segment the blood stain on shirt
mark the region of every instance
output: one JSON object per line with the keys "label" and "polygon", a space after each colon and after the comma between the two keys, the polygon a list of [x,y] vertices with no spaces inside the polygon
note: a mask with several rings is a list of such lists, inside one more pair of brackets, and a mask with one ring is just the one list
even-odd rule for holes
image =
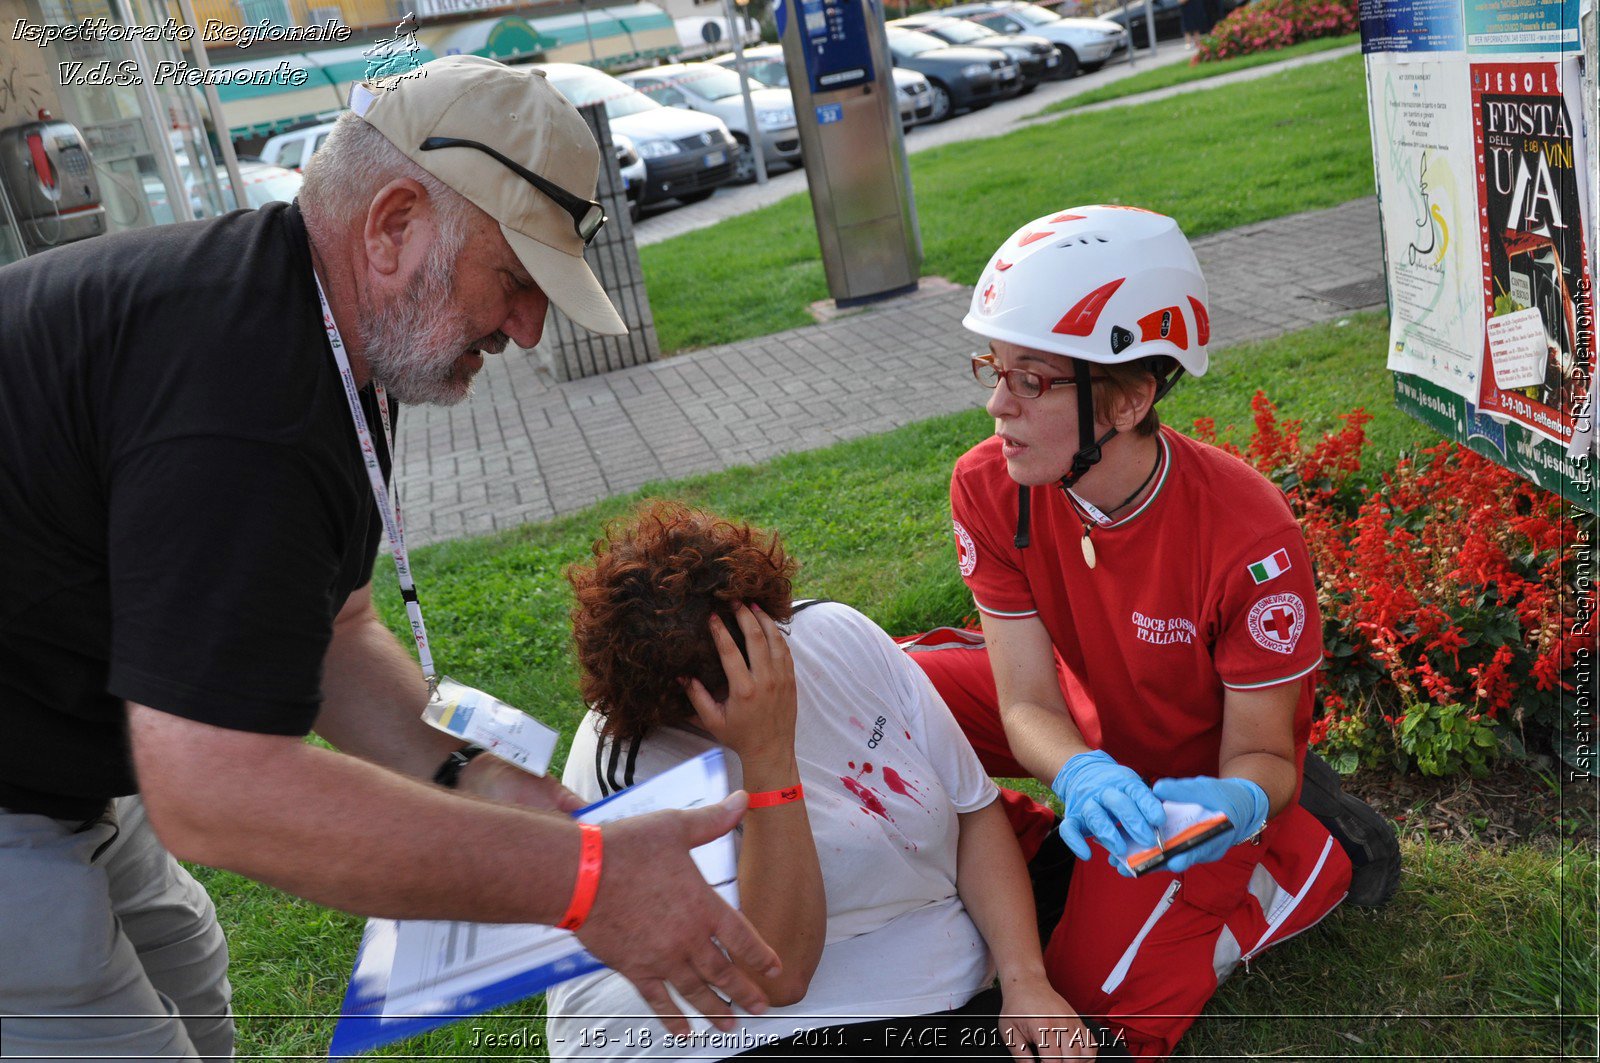
{"label": "blood stain on shirt", "polygon": [[840,778],[845,787],[861,801],[863,810],[882,817],[892,822],[892,818],[888,816],[887,810],[876,793],[856,780],[841,776]]}
{"label": "blood stain on shirt", "polygon": [[905,781],[899,773],[891,767],[885,766],[883,770],[883,777],[885,782],[891,790],[902,796],[906,796],[920,807],[924,807],[914,794],[920,792],[915,786]]}

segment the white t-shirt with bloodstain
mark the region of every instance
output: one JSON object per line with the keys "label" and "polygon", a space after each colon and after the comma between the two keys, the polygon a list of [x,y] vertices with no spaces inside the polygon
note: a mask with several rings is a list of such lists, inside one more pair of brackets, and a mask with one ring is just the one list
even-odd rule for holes
{"label": "white t-shirt with bloodstain", "polygon": [[[780,1036],[860,1018],[923,1014],[958,1007],[991,983],[995,972],[987,948],[956,893],[958,814],[978,810],[996,799],[997,792],[942,700],[919,668],[869,619],[847,606],[823,601],[797,612],[788,631],[798,688],[796,754],[826,890],[827,942],[805,1000],[743,1021],[746,1034]],[[724,1033],[708,1044],[666,1044],[660,1023],[634,1017],[648,1012],[639,996],[621,976],[607,972],[552,988],[548,997],[550,1049],[554,1058],[630,1055],[727,1056],[740,1048]],[[587,715],[574,740],[562,781],[586,800],[596,800],[652,776],[716,745],[707,735],[685,729],[663,729],[638,742],[613,743],[597,734],[599,716]],[[742,785],[738,759],[728,758],[732,786]],[[695,1030],[712,1030],[700,1019]]]}

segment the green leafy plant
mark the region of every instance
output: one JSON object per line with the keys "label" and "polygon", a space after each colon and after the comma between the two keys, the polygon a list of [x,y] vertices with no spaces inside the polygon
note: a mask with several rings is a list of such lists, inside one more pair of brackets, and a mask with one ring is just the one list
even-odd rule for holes
{"label": "green leafy plant", "polygon": [[1485,775],[1499,748],[1495,725],[1492,721],[1460,704],[1441,705],[1418,703],[1411,706],[1398,720],[1396,728],[1398,745],[1421,774],[1429,776],[1452,776],[1464,770],[1475,776]]}

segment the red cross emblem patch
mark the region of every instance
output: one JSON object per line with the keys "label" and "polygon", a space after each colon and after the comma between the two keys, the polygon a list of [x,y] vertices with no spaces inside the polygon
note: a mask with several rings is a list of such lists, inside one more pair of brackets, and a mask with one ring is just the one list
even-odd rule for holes
{"label": "red cross emblem patch", "polygon": [[975,569],[977,562],[977,554],[975,545],[970,535],[959,521],[953,521],[954,530],[957,542],[958,563],[962,577],[969,577]]}
{"label": "red cross emblem patch", "polygon": [[1300,597],[1291,593],[1281,593],[1264,597],[1254,604],[1248,616],[1248,629],[1256,643],[1266,649],[1285,654],[1292,653],[1304,628],[1306,616],[1305,607]]}
{"label": "red cross emblem patch", "polygon": [[980,309],[983,314],[991,314],[995,312],[1004,294],[1004,284],[998,276],[992,278],[980,293]]}

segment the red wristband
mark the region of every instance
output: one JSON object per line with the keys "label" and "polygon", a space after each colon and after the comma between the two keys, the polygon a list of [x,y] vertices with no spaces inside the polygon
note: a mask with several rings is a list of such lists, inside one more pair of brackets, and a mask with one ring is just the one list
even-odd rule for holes
{"label": "red wristband", "polygon": [[803,797],[803,786],[798,783],[792,786],[772,791],[752,793],[748,794],[748,808],[759,808],[775,806],[800,801]]}
{"label": "red wristband", "polygon": [[602,863],[603,847],[601,827],[591,824],[580,824],[581,845],[577,875],[572,896],[566,912],[557,924],[558,929],[577,930],[584,924],[590,914],[597,895]]}

